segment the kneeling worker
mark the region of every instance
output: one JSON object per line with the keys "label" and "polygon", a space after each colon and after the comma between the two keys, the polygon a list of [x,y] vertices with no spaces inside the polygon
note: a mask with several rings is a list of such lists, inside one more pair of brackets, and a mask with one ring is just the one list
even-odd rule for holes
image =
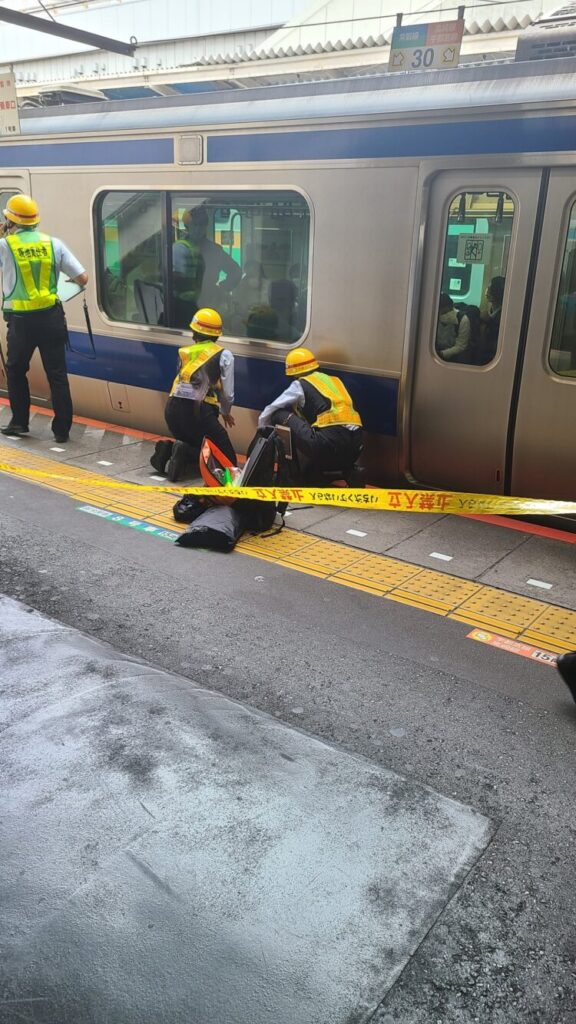
{"label": "kneeling worker", "polygon": [[190,455],[187,445],[199,452],[204,437],[211,439],[233,464],[237,464],[236,455],[228,434],[218,419],[220,412],[227,427],[236,425],[231,413],[234,397],[234,357],[230,351],[221,347],[217,342],[222,332],[222,319],[216,310],[203,308],[196,312],[190,324],[194,344],[179,349],[180,364],[165,410],[166,423],[177,442],[159,442],[150,462],[159,473],[166,472],[171,481],[176,481]]}
{"label": "kneeling worker", "polygon": [[288,353],[286,359],[286,375],[294,379],[287,389],[262,411],[257,426],[264,427],[274,424],[288,425],[291,429],[293,445],[306,461],[305,477],[311,483],[320,483],[323,471],[335,470],[350,471],[362,449],[363,435],[361,418],[354,407],[351,397],[340,379],[320,371],[319,364],[313,353],[306,348],[297,348]]}

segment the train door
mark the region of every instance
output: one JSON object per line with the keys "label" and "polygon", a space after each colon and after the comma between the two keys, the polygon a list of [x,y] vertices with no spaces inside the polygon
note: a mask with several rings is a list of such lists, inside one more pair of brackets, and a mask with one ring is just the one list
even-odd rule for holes
{"label": "train door", "polygon": [[[30,189],[29,173],[25,171],[0,171],[0,219],[3,220],[2,212],[8,199],[17,192],[29,193]],[[0,316],[0,393],[7,394],[6,370],[5,365],[6,352],[5,325],[3,320]]]}
{"label": "train door", "polygon": [[571,500],[576,497],[576,174],[573,167],[550,170],[540,244],[532,285],[532,300],[521,375],[517,383],[518,396],[511,457],[510,489],[513,494]]}
{"label": "train door", "polygon": [[442,172],[432,182],[429,198],[418,330],[408,420],[406,457],[407,469],[420,483],[471,491],[503,492],[506,485],[507,438],[529,273],[543,171],[535,169]]}

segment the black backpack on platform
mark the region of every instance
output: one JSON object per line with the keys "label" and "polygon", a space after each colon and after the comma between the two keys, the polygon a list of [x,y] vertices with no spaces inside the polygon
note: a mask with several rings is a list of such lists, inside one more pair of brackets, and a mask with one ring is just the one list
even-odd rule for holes
{"label": "black backpack on platform", "polygon": [[[287,486],[288,474],[284,448],[274,428],[264,428],[258,430],[248,449],[247,460],[242,476],[242,485],[268,487]],[[254,499],[240,499],[235,503],[241,510],[246,529],[254,533],[261,533],[271,530],[274,525],[277,511],[282,517],[282,522],[276,533],[284,527],[283,517],[287,506],[287,502],[262,501]]]}

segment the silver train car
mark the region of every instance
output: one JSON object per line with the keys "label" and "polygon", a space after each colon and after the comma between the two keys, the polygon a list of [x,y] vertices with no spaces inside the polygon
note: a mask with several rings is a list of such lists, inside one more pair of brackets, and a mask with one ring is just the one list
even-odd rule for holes
{"label": "silver train car", "polygon": [[[79,298],[66,305],[72,343],[69,364],[76,413],[164,434],[163,409],[193,304],[216,305],[224,317],[226,343],[236,355],[235,443],[241,451],[253,434],[259,410],[284,387],[283,364],[287,348],[303,343],[345,380],[367,427],[366,461],[372,480],[392,485],[404,480],[442,488],[563,499],[576,499],[574,426],[576,411],[576,60],[570,59],[461,68],[453,72],[396,74],[177,97],[23,111],[21,136],[0,143],[0,204],[15,191],[30,192],[41,206],[43,229],[66,240],[89,271],[88,304],[95,342],[92,352]],[[34,362],[30,377],[35,402],[48,402],[41,367]],[[446,343],[466,317],[474,324],[464,349]],[[439,320],[440,294],[449,296],[450,313]],[[204,252],[202,274],[194,276],[194,251]],[[201,242],[191,236],[199,218]]]}

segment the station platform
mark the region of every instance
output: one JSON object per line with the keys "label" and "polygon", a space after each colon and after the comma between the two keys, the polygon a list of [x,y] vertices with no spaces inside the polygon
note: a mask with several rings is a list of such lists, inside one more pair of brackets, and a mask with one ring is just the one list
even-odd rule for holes
{"label": "station platform", "polygon": [[[293,506],[287,512],[287,530],[273,537],[244,536],[235,550],[251,556],[325,579],[329,582],[442,615],[475,627],[474,639],[506,647],[512,652],[546,661],[546,655],[574,649],[576,637],[576,535],[510,518],[420,513],[344,510],[327,507]],[[148,486],[166,486],[168,481],[154,473],[149,462],[157,436],[78,418],[67,446],[57,446],[50,431],[50,418],[44,409],[33,414],[30,436],[20,439],[0,437],[0,451],[17,468],[47,475],[30,479],[70,495],[79,512],[109,520],[112,527],[126,526],[146,533],[153,539],[173,541],[181,530],[170,513],[178,494],[111,490],[93,484],[107,479]],[[9,408],[0,404],[0,425],[9,420]],[[202,482],[190,476],[177,483],[179,488]],[[57,468],[64,480],[51,480],[49,474]]]}
{"label": "station platform", "polygon": [[[0,1024],[431,1024],[573,1023],[576,1019],[573,873],[576,752],[576,706],[554,666],[555,653],[576,644],[573,596],[574,546],[570,537],[464,518],[295,507],[277,537],[245,537],[231,556],[173,545],[172,492],[120,491],[94,485],[110,478],[160,487],[148,463],[154,439],[104,424],[77,421],[69,445],[55,445],[46,413],[36,413],[27,440],[0,439],[0,481],[0,663],[1,715]],[[63,479],[31,477],[31,468]]]}

